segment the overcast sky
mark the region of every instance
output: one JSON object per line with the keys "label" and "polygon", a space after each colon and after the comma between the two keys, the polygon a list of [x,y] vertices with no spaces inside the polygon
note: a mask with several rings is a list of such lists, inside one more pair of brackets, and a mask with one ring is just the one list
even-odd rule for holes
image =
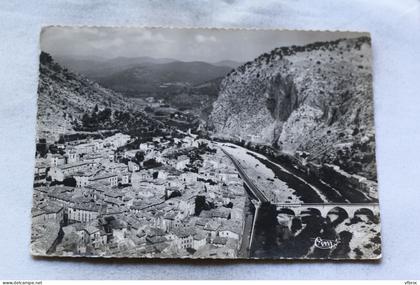
{"label": "overcast sky", "polygon": [[317,41],[322,41],[366,35],[361,33],[337,32],[295,31],[261,30],[229,30],[207,29],[134,28],[102,28],[90,27],[86,28],[56,27],[46,27],[41,34],[41,49],[55,56],[92,57],[112,58],[121,56],[128,57],[135,57],[148,56],[156,58],[171,58],[186,61],[199,61],[216,62],[222,60],[232,60],[243,62],[251,60],[263,53],[280,46],[301,45]]}

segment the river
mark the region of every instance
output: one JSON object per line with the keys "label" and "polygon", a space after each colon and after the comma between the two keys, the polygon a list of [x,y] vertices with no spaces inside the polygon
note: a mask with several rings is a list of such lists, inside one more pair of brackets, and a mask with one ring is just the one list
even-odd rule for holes
{"label": "river", "polygon": [[[358,201],[360,196],[343,196],[340,192],[319,181],[309,181],[289,171],[293,166],[284,166],[273,162],[262,155],[232,144],[222,144],[223,149],[234,157],[251,180],[267,196],[273,199],[263,203],[256,209],[250,206],[246,207],[244,234],[239,256],[243,257],[248,256],[252,258],[320,258],[342,259],[349,258],[374,258],[380,254],[379,217],[366,215],[351,217],[339,211],[333,211],[326,216],[321,216],[318,211],[308,211],[296,215],[289,213],[279,212],[273,202],[277,203],[349,203],[348,197],[356,197]],[[250,200],[256,202],[256,198],[245,184]],[[249,251],[245,251],[247,238],[252,241]],[[251,224],[253,228],[253,237],[249,236]]]}

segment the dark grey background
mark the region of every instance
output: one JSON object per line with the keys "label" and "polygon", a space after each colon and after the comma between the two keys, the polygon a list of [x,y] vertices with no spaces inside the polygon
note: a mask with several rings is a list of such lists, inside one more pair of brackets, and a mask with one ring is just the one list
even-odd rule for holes
{"label": "dark grey background", "polygon": [[[420,144],[420,52],[420,2],[415,0],[399,1],[312,1],[308,0],[290,1],[196,1],[82,1],[33,0],[29,1],[0,1],[0,172],[0,218],[1,224],[0,245],[0,279],[178,279],[202,278],[207,279],[247,279],[251,278],[278,279],[288,278],[301,279],[350,279],[354,278],[375,279],[390,278],[407,279],[420,278],[420,248],[419,244],[420,194],[419,178]],[[34,259],[29,254],[30,230],[30,214],[35,146],[36,97],[39,47],[39,34],[42,26],[51,24],[76,25],[187,26],[243,27],[370,31],[372,35],[374,58],[374,84],[377,139],[377,155],[383,235],[383,259],[381,263],[285,262],[247,262],[154,261],[142,260]]]}

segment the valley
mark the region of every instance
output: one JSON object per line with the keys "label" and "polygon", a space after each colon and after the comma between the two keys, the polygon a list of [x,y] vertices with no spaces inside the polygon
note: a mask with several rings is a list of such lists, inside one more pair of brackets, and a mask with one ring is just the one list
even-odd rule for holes
{"label": "valley", "polygon": [[42,255],[217,258],[279,258],[378,259],[381,254],[373,119],[369,37],[359,37],[305,45],[276,48],[244,64],[226,60],[214,63],[148,57],[101,59],[54,58],[47,53],[41,52],[36,157],[34,188],[32,250],[35,255]]}
{"label": "valley", "polygon": [[224,76],[234,68],[240,65],[240,63],[228,60],[212,63],[195,61],[191,63],[168,58],[152,58],[148,57],[130,58],[121,57],[108,60],[73,59],[64,57],[58,57],[58,62],[70,69],[81,74],[105,87],[120,93],[128,98],[138,99],[142,101],[147,98],[154,98],[155,102],[159,102],[177,108],[182,111],[189,111],[206,120],[211,112],[212,106],[218,95],[220,83]]}

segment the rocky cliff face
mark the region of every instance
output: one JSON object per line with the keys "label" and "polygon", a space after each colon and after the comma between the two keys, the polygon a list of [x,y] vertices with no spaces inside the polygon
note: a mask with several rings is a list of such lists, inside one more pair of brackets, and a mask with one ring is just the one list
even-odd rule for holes
{"label": "rocky cliff face", "polygon": [[376,179],[376,171],[374,154],[375,146],[374,140],[371,61],[371,45],[368,36],[354,39],[348,39],[310,44],[305,46],[294,46],[275,49],[239,67],[225,77],[221,84],[219,96],[213,106],[213,110],[209,118],[209,125],[217,135],[238,138],[259,143],[270,144],[285,152],[292,153],[304,151],[309,153],[309,160],[321,163],[332,163],[351,173],[356,173],[372,179]]}
{"label": "rocky cliff face", "polygon": [[72,131],[75,123],[80,120],[83,114],[94,109],[96,105],[101,109],[106,107],[118,110],[127,110],[133,107],[129,100],[117,93],[102,87],[96,83],[89,80],[77,74],[71,72],[57,64],[47,53],[41,53],[40,60],[38,95],[37,134],[38,138],[46,138],[50,140],[57,139],[58,133],[67,133]]}

